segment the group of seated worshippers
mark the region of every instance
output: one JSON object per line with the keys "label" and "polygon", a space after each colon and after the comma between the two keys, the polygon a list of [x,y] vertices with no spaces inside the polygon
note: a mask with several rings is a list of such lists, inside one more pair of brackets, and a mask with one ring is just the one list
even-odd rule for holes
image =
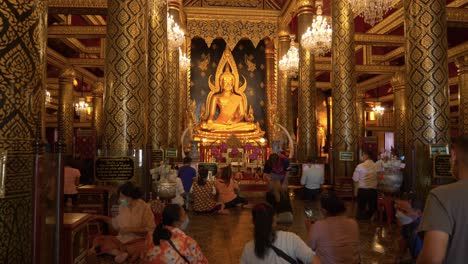
{"label": "group of seated worshippers", "polygon": [[[119,214],[113,218],[105,216],[94,216],[95,219],[105,221],[119,232],[116,236],[108,235],[99,236],[94,239],[92,247],[89,251],[90,255],[97,255],[106,254],[114,256],[115,263],[209,263],[197,242],[184,232],[189,223],[189,218],[183,207],[176,203],[166,205],[162,213],[162,221],[156,226],[153,213],[148,204],[141,199],[142,191],[132,183],[128,182],[117,188],[120,199]],[[277,214],[273,206],[268,203],[260,203],[252,208],[252,217],[254,226],[253,235],[254,239],[246,244],[241,259],[241,263],[275,263],[281,259],[297,259],[305,263],[357,263],[358,241],[357,225],[354,220],[343,215],[345,210],[343,203],[336,195],[322,196],[322,205],[324,212],[328,217],[315,223],[309,221],[305,223],[308,228],[308,244],[293,233],[276,230],[277,223],[281,218],[281,214]],[[224,203],[214,204],[214,207],[224,208],[228,204],[234,204],[233,200],[244,201],[237,196]],[[217,184],[231,185],[229,177],[225,175]],[[269,195],[269,200],[275,204],[277,194],[274,189]],[[207,191],[213,191],[213,184],[206,182],[203,186],[208,186]],[[343,233],[349,234],[344,242],[347,246],[343,247]],[[222,169],[221,174],[228,173],[229,169]],[[194,186],[199,186],[198,179]]]}

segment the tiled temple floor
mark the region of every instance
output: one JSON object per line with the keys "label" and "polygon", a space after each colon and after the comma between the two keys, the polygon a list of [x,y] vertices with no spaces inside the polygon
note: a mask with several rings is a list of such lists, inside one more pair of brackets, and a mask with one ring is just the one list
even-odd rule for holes
{"label": "tiled temple floor", "polygon": [[[228,264],[239,263],[243,248],[246,242],[252,239],[251,209],[246,209],[236,208],[231,210],[231,214],[227,215],[204,215],[190,214],[190,224],[187,233],[195,239],[199,244],[210,263]],[[398,227],[394,224],[391,226],[385,225],[379,225],[378,222],[364,221],[359,221],[360,230],[361,252],[361,259],[363,264],[386,263],[393,263],[398,249]],[[305,205],[303,200],[293,200],[294,222],[292,226],[286,228],[282,228],[296,233],[304,239],[306,238],[306,233],[303,210]],[[254,203],[262,202],[264,200],[257,195],[249,199]],[[352,202],[347,202],[349,214],[351,214],[354,206]]]}

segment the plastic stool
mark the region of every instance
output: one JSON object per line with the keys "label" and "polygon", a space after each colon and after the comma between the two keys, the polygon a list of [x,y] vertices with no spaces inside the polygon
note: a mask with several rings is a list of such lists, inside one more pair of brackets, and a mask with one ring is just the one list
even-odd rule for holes
{"label": "plastic stool", "polygon": [[387,224],[389,224],[389,226],[392,222],[392,218],[394,214],[393,203],[393,198],[385,197],[379,197],[378,200],[377,204],[379,215],[379,224],[382,224],[383,218],[383,213],[384,209],[387,217]]}

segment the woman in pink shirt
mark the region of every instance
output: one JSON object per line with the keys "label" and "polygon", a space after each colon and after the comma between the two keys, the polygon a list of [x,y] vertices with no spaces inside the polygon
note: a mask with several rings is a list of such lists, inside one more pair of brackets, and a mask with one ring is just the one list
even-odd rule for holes
{"label": "woman in pink shirt", "polygon": [[232,171],[229,166],[224,168],[222,167],[220,177],[216,179],[215,186],[216,184],[216,188],[218,195],[218,201],[225,204],[225,208],[230,208],[234,207],[238,204],[246,205],[249,202],[244,198],[240,197],[237,193],[239,192],[239,187],[237,183],[232,179]]}
{"label": "woman in pink shirt", "polygon": [[321,195],[321,205],[325,218],[314,223],[310,220],[306,220],[306,224],[308,232],[308,244],[316,253],[322,264],[356,264],[360,263],[359,250],[359,235],[358,224],[354,219],[350,218],[345,215],[346,209],[343,201],[332,192]]}

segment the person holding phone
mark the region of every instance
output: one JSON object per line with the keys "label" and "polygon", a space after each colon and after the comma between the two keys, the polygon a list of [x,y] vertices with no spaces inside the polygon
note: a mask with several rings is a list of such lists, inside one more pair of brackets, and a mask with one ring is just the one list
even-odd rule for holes
{"label": "person holding phone", "polygon": [[[327,264],[356,264],[360,263],[359,250],[359,231],[357,221],[345,215],[346,209],[342,200],[333,192],[322,194],[321,201],[322,212],[325,216],[324,220],[313,221],[314,216],[306,219],[306,225],[308,232],[308,236],[307,243],[316,253],[322,263]],[[310,214],[306,209],[305,214]]]}

